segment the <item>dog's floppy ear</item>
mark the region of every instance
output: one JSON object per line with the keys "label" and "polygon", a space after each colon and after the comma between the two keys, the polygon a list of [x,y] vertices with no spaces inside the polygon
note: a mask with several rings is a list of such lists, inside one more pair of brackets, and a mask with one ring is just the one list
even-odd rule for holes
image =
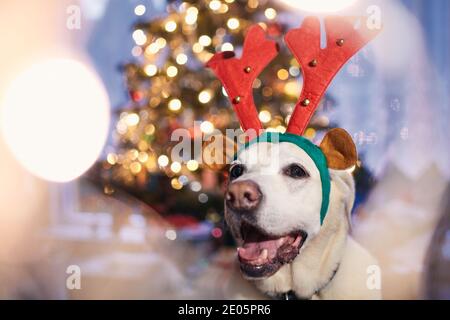
{"label": "dog's floppy ear", "polygon": [[326,134],[321,143],[320,148],[324,154],[326,158],[328,167],[331,169],[342,170],[350,168],[356,164],[357,160],[357,154],[356,147],[350,135],[343,129],[339,128],[336,128],[331,130]]}

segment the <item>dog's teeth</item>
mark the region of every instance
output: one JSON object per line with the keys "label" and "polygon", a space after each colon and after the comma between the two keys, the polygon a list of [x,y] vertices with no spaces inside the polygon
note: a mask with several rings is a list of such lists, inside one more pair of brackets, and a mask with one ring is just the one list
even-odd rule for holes
{"label": "dog's teeth", "polygon": [[260,255],[259,259],[266,260],[268,257],[268,251],[267,249],[263,249]]}
{"label": "dog's teeth", "polygon": [[279,247],[284,244],[284,243],[286,240],[287,239],[283,237],[277,240],[277,246]]}
{"label": "dog's teeth", "polygon": [[301,240],[301,236],[298,236],[292,245],[294,246],[298,246]]}

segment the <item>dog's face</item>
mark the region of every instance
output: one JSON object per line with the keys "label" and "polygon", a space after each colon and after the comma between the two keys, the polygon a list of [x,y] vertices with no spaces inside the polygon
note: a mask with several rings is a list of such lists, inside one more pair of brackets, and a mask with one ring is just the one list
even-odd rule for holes
{"label": "dog's face", "polygon": [[253,145],[242,151],[236,160],[231,164],[229,172],[229,182],[225,198],[225,218],[238,245],[238,256],[243,274],[248,278],[266,278],[277,272],[282,265],[292,262],[301,252],[302,246],[308,241],[316,236],[320,230],[320,212],[322,201],[322,188],[319,170],[306,152],[292,143],[285,142],[279,143],[262,142]]}
{"label": "dog's face", "polygon": [[302,245],[308,237],[313,237],[320,230],[321,184],[319,171],[307,153],[293,144],[284,142],[279,144],[265,143],[255,144],[243,151],[235,162],[231,165],[229,174],[230,178],[225,203],[227,222],[239,245],[238,254],[242,270],[245,275],[252,278],[258,278],[270,276],[278,270],[283,264],[291,262],[298,254]]}

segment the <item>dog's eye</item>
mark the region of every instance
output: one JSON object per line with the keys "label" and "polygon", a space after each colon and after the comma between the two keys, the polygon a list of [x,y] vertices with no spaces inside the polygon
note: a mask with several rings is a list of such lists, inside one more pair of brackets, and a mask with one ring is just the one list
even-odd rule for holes
{"label": "dog's eye", "polygon": [[243,174],[244,172],[244,166],[240,164],[235,164],[230,168],[230,172],[229,177],[230,175],[230,180],[233,180],[237,178]]}
{"label": "dog's eye", "polygon": [[283,170],[283,172],[284,174],[292,178],[300,179],[301,178],[305,178],[309,176],[309,175],[305,169],[301,166],[297,164],[292,164],[288,166]]}

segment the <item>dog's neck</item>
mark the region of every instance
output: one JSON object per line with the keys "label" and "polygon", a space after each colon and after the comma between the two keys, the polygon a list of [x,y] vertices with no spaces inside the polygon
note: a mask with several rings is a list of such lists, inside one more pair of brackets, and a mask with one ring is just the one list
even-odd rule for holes
{"label": "dog's neck", "polygon": [[320,231],[313,239],[306,241],[300,253],[294,261],[284,266],[276,273],[271,277],[261,280],[255,280],[254,283],[259,290],[272,297],[278,297],[284,295],[288,292],[293,291],[298,299],[309,299],[316,295],[320,296],[320,291],[325,288],[332,282],[341,262],[348,236],[349,226],[347,215],[350,209],[348,206],[348,201],[342,201],[343,196],[337,189],[332,187],[330,198],[330,207],[323,225]]}

